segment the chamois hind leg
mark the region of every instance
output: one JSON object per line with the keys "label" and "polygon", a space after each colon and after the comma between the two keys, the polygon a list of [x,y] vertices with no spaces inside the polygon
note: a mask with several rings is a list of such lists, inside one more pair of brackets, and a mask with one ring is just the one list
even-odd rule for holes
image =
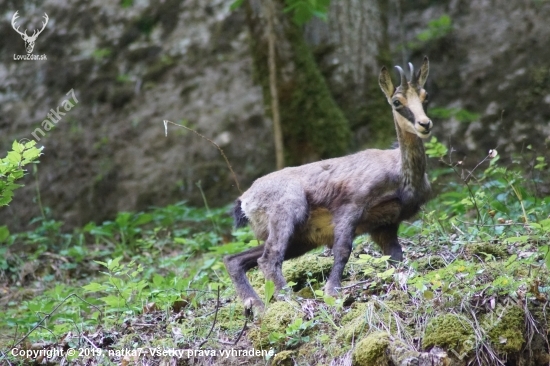
{"label": "chamois hind leg", "polygon": [[389,255],[391,260],[395,262],[401,262],[403,259],[403,255],[401,246],[399,243],[397,234],[399,225],[395,224],[381,227],[376,229],[370,233],[372,238],[374,242],[380,246],[382,250],[384,255]]}
{"label": "chamois hind leg", "polygon": [[224,257],[224,263],[229,274],[236,288],[236,292],[243,302],[246,309],[254,308],[263,309],[264,305],[262,301],[252,287],[245,273],[258,265],[258,258],[261,257],[264,251],[264,244],[255,247],[247,250],[241,253],[230,255]]}
{"label": "chamois hind leg", "polygon": [[352,246],[356,225],[358,219],[357,214],[358,211],[352,207],[341,207],[340,210],[333,215],[333,221],[335,225],[334,232],[334,242],[332,250],[334,257],[334,264],[325,286],[325,294],[332,296],[337,296],[338,294],[337,288],[341,287],[341,280],[344,268],[348,261],[352,250]]}
{"label": "chamois hind leg", "polygon": [[[287,252],[290,253],[296,250],[288,250],[289,244],[293,235],[297,227],[307,219],[307,204],[304,199],[303,203],[297,200],[293,201],[285,202],[285,207],[277,207],[272,211],[276,213],[269,218],[268,231],[268,236],[265,242],[265,248],[262,256],[258,260],[258,266],[262,271],[266,280],[270,280],[274,282],[277,292],[286,286],[286,281],[283,276],[282,271],[282,262],[288,258]],[[295,242],[294,245],[299,244]]]}

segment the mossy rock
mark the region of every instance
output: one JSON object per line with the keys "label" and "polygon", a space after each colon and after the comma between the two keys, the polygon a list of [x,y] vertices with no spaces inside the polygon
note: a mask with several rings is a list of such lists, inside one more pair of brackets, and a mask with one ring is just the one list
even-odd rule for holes
{"label": "mossy rock", "polygon": [[285,331],[288,325],[296,320],[296,319],[305,315],[301,309],[300,305],[294,302],[278,301],[268,306],[261,320],[260,326],[250,329],[248,333],[248,337],[256,349],[268,349],[271,345],[269,341],[269,335],[272,333],[278,333],[285,334]]}
{"label": "mossy rock", "polygon": [[390,335],[385,332],[375,332],[364,338],[358,342],[352,354],[352,365],[357,366],[383,366],[388,365],[388,360],[386,354],[386,350],[390,343]]}
{"label": "mossy rock", "polygon": [[306,286],[308,279],[312,278],[318,281],[324,281],[329,275],[333,265],[334,259],[331,257],[322,257],[316,254],[307,254],[300,257],[283,263],[283,273],[287,281],[291,281],[297,283],[295,290]]}
{"label": "mossy rock", "polygon": [[354,302],[351,307],[349,311],[344,315],[343,316],[341,320],[341,324],[344,325],[351,322],[357,318],[360,317],[364,318],[364,315],[367,308],[368,303],[364,303]]}
{"label": "mossy rock", "polygon": [[244,307],[241,302],[237,302],[228,306],[220,308],[218,312],[217,321],[221,329],[226,330],[234,330],[241,329],[244,323],[245,318],[244,313]]}
{"label": "mossy rock", "polygon": [[489,338],[496,351],[502,354],[511,354],[520,352],[523,344],[525,340],[523,331],[524,329],[525,315],[523,310],[516,306],[510,306],[505,308],[497,307],[496,311],[485,315],[482,320],[482,326],[489,336]]}
{"label": "mossy rock", "polygon": [[367,307],[367,303],[354,303],[352,309],[346,314],[342,318],[341,322],[341,326],[338,330],[336,334],[336,339],[350,344],[353,340],[357,339],[369,329],[365,319],[365,312]]}
{"label": "mossy rock", "polygon": [[[327,278],[333,266],[333,257],[321,257],[316,254],[305,254],[303,256],[283,262],[282,268],[284,277],[289,282],[293,282],[297,284],[292,288],[296,291],[306,286],[308,279],[314,279],[321,282]],[[263,291],[265,280],[261,271],[254,271],[256,272],[251,272],[250,279],[252,286],[256,289],[258,289],[258,295],[263,296],[259,293]]]}
{"label": "mossy rock", "polygon": [[313,299],[316,297],[313,291],[310,287],[304,287],[295,294],[302,298],[307,299]]}
{"label": "mossy rock", "polygon": [[473,347],[474,332],[472,327],[466,319],[456,314],[448,314],[431,318],[427,325],[424,337],[422,341],[423,347],[426,349],[430,348],[434,346],[439,346],[448,349],[452,349],[460,353],[469,352]]}
{"label": "mossy rock", "polygon": [[447,265],[445,261],[442,257],[437,255],[433,255],[433,256],[424,257],[420,258],[416,261],[417,265],[418,270],[433,270],[443,268]]}
{"label": "mossy rock", "polygon": [[276,353],[273,359],[272,364],[272,365],[283,366],[293,366],[294,364],[293,356],[295,355],[295,351],[284,350],[286,351],[281,351]]}
{"label": "mossy rock", "polygon": [[507,258],[509,255],[504,247],[497,244],[480,243],[482,244],[470,244],[466,246],[466,252],[471,255],[475,255],[480,257],[480,258],[484,259],[487,254],[494,256],[496,258]]}
{"label": "mossy rock", "polygon": [[347,344],[351,344],[355,340],[361,337],[369,328],[368,323],[367,325],[364,316],[359,316],[346,325],[341,327],[336,334],[336,339],[340,341],[346,342]]}

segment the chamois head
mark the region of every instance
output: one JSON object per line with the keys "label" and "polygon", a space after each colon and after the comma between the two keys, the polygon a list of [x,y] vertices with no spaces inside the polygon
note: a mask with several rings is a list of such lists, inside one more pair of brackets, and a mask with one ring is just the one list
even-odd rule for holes
{"label": "chamois head", "polygon": [[417,135],[424,140],[431,135],[432,122],[426,115],[425,110],[425,106],[428,100],[428,94],[423,87],[429,74],[429,62],[426,56],[419,71],[415,74],[413,65],[409,62],[410,74],[410,80],[408,81],[403,70],[400,66],[396,66],[401,78],[401,84],[396,88],[394,87],[389,73],[385,66],[382,68],[379,79],[379,84],[393,110],[395,120],[402,131]]}

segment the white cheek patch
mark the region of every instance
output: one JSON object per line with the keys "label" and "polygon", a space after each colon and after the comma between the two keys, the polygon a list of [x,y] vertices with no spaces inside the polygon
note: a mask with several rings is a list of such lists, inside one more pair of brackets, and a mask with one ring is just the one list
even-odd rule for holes
{"label": "white cheek patch", "polygon": [[424,121],[428,120],[428,118],[425,113],[422,103],[419,97],[414,92],[414,96],[411,92],[407,99],[407,106],[410,110],[414,116],[415,122],[420,121]]}

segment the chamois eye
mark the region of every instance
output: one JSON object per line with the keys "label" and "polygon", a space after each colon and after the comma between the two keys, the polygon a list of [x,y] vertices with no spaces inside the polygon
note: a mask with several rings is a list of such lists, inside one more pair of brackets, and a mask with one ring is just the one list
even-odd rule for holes
{"label": "chamois eye", "polygon": [[425,99],[424,97],[423,103],[428,103],[429,99],[429,95],[427,92],[425,95]]}
{"label": "chamois eye", "polygon": [[396,99],[396,100],[393,101],[393,105],[397,108],[401,106],[402,105],[400,101]]}

